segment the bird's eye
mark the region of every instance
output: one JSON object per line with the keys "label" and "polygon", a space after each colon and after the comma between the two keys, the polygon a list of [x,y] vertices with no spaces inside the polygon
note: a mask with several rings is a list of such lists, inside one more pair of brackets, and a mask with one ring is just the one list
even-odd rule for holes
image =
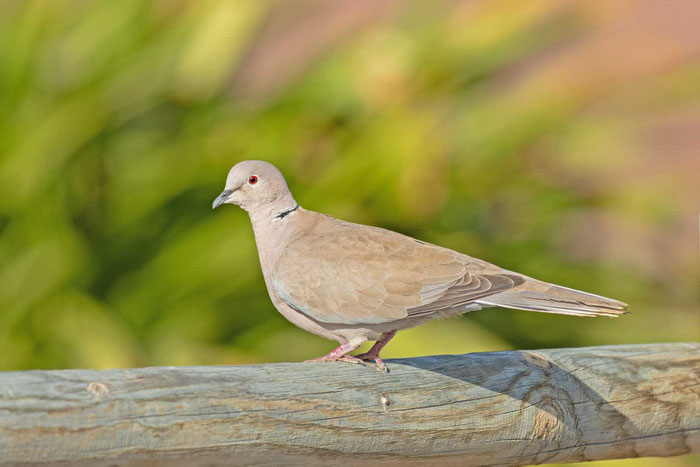
{"label": "bird's eye", "polygon": [[252,176],[248,179],[248,183],[251,185],[253,185],[257,183],[258,181],[258,177],[256,176]]}

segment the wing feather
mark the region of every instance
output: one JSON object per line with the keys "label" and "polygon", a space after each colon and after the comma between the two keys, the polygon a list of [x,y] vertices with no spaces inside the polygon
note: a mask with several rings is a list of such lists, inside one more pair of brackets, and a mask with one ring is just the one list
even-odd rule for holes
{"label": "wing feather", "polygon": [[515,275],[494,273],[474,274],[467,271],[471,258],[444,248],[418,241],[391,231],[349,223],[331,218],[320,225],[316,232],[309,232],[289,244],[276,263],[272,276],[272,283],[280,298],[293,308],[320,322],[344,324],[375,324],[422,316],[450,308],[459,307],[473,301],[513,287],[524,280]]}

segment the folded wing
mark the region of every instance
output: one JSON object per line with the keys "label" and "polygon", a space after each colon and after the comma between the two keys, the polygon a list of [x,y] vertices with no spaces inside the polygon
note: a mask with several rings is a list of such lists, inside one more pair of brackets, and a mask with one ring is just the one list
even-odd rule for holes
{"label": "folded wing", "polygon": [[525,281],[519,276],[492,267],[493,271],[471,272],[465,256],[447,249],[424,243],[391,231],[348,223],[333,219],[339,228],[327,228],[321,232],[308,234],[291,243],[277,262],[272,279],[275,290],[288,305],[320,322],[344,324],[378,324],[411,317],[420,317],[448,309],[461,308],[479,299],[514,288]]}

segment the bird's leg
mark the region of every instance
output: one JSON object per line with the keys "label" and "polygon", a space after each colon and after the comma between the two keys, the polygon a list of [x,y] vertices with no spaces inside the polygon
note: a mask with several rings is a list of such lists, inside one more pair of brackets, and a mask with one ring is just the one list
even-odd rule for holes
{"label": "bird's leg", "polygon": [[387,368],[383,361],[379,356],[380,352],[387,343],[395,336],[397,331],[395,330],[389,332],[383,333],[380,337],[371,348],[368,352],[355,356],[355,358],[362,360],[373,360],[376,364],[378,369],[386,372]]}
{"label": "bird's leg", "polygon": [[350,363],[361,364],[365,364],[362,360],[356,357],[347,354],[357,349],[362,343],[356,343],[346,342],[335,349],[326,355],[315,359],[305,361],[305,363],[314,362],[342,361]]}

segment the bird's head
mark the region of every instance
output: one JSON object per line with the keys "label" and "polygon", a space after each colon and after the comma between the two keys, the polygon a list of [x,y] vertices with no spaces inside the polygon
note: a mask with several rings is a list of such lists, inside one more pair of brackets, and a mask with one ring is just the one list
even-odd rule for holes
{"label": "bird's head", "polygon": [[276,167],[269,163],[262,161],[249,160],[238,163],[229,172],[224,190],[213,203],[213,210],[223,204],[235,204],[249,212],[261,210],[273,212],[278,206],[285,206],[291,203],[295,203],[282,174]]}

